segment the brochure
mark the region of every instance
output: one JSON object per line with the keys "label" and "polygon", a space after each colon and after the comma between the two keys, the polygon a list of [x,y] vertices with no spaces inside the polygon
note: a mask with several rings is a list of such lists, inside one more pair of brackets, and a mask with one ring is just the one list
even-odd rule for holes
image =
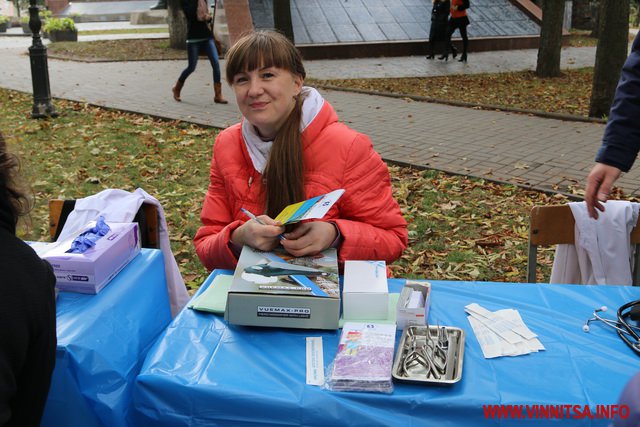
{"label": "brochure", "polygon": [[284,225],[290,224],[309,219],[319,219],[325,216],[325,215],[337,200],[341,197],[345,190],[343,189],[339,189],[329,193],[311,198],[307,200],[287,206],[283,210],[275,219],[277,221]]}

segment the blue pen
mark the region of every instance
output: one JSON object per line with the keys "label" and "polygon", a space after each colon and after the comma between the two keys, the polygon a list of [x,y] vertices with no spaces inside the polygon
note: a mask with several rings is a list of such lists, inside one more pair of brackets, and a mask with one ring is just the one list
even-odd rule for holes
{"label": "blue pen", "polygon": [[[241,206],[240,210],[251,219],[262,225],[266,225],[252,213],[246,209],[242,207]],[[277,237],[281,240],[285,240],[287,239],[281,234]]]}

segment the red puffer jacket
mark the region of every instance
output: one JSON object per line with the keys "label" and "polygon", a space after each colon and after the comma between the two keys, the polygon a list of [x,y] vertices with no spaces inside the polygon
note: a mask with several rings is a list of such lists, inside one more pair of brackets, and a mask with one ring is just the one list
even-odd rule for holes
{"label": "red puffer jacket", "polygon": [[[406,246],[408,236],[406,223],[393,196],[387,167],[373,147],[369,138],[338,122],[338,117],[326,99],[321,111],[303,132],[306,198],[311,198],[343,187],[346,191],[322,220],[336,222],[343,240],[338,250],[341,269],[345,260],[384,260],[390,263],[399,257]],[[264,190],[261,174],[255,170],[243,139],[241,125],[237,124],[220,133],[214,144],[209,186],[201,214],[202,227],[197,232],[194,240],[197,253],[205,267],[211,270],[217,268],[234,269],[238,260],[228,246],[231,233],[248,219],[239,209],[243,207],[257,214],[264,212]]]}

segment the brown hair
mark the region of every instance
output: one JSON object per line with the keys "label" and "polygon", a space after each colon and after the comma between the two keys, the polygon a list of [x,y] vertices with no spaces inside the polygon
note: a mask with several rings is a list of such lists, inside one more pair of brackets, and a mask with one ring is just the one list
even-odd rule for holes
{"label": "brown hair", "polygon": [[[295,105],[289,116],[280,129],[274,140],[264,173],[267,185],[266,206],[266,214],[273,218],[287,205],[301,201],[305,199],[304,184],[304,168],[300,124],[302,116],[302,109],[303,97],[299,96],[296,100]],[[227,81],[232,85],[234,77],[240,73],[254,70],[265,67],[274,67],[286,70],[293,74],[304,79],[306,75],[300,52],[295,47],[284,35],[273,31],[256,31],[243,36],[230,49],[225,56]]]}
{"label": "brown hair", "polygon": [[27,214],[32,209],[32,200],[29,194],[28,188],[24,186],[19,178],[20,164],[19,159],[14,155],[7,151],[7,145],[1,132],[0,133],[0,217],[4,219],[10,218],[10,225],[15,226],[19,217]]}

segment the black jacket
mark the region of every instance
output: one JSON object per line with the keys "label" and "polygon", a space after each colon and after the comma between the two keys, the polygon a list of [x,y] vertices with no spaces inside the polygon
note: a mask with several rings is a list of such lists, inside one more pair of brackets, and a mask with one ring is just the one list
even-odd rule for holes
{"label": "black jacket", "polygon": [[182,0],[181,5],[187,21],[187,39],[203,39],[214,38],[207,22],[197,20],[197,8],[198,0]]}
{"label": "black jacket", "polygon": [[623,67],[611,109],[609,118],[603,138],[602,144],[595,161],[616,167],[625,172],[629,170],[633,164],[640,149],[640,32],[633,43],[631,52]]}
{"label": "black jacket", "polygon": [[0,426],[39,426],[48,393],[55,361],[56,343],[56,315],[54,289],[55,279],[51,266],[45,261],[41,260],[27,244],[15,236],[15,224],[7,210],[6,196],[0,194],[0,405]]}
{"label": "black jacket", "polygon": [[442,2],[439,1],[433,4],[431,19],[431,24],[429,38],[430,42],[445,40],[447,37],[447,29],[450,6],[450,0]]}

